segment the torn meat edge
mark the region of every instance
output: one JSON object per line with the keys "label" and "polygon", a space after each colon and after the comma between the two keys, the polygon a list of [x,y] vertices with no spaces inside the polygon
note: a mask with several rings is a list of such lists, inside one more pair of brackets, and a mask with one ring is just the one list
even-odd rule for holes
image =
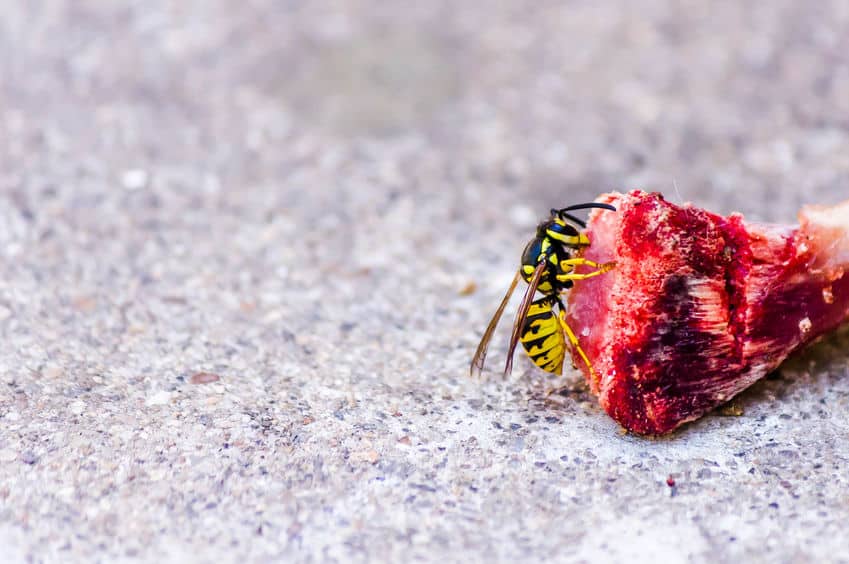
{"label": "torn meat edge", "polygon": [[587,230],[592,244],[584,256],[599,263],[615,259],[618,268],[604,276],[577,284],[568,295],[570,325],[574,326],[598,376],[595,382],[583,371],[604,409],[628,430],[642,434],[661,435],[714,409],[774,369],[793,351],[841,324],[849,314],[849,277],[843,275],[849,263],[849,202],[832,208],[810,207],[801,211],[799,227],[746,222],[740,214],[723,217],[689,205],[679,206],[665,201],[661,195],[634,191],[604,195],[597,200],[617,206],[618,214],[591,214]]}

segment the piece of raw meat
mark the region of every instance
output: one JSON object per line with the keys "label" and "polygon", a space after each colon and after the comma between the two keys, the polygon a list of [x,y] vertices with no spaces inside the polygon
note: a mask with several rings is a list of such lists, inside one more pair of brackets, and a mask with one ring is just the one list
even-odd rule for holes
{"label": "piece of raw meat", "polygon": [[610,273],[577,283],[568,295],[568,320],[597,373],[593,378],[580,358],[575,358],[603,408],[625,428],[638,434],[664,434],[722,404],[778,366],[791,352],[847,320],[849,309],[849,201],[833,208],[807,207],[800,212],[798,227],[747,222],[737,213],[726,218],[688,205],[680,206],[669,203],[659,194],[636,191],[603,195],[597,200],[615,205],[617,213],[593,211],[587,229],[591,244],[583,256],[597,262],[617,261]]}

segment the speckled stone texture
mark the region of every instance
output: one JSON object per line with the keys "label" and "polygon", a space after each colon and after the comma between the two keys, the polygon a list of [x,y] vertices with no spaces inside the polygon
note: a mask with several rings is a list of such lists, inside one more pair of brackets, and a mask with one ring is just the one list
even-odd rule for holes
{"label": "speckled stone texture", "polygon": [[[556,384],[519,358],[512,379],[469,380],[467,363],[535,225],[550,207],[576,203],[613,189],[645,188],[722,213],[741,211],[751,220],[791,222],[802,203],[836,203],[849,195],[849,13],[844,2],[731,2],[373,1],[10,1],[0,10],[0,560],[33,562],[502,561],[849,561],[849,333],[845,328],[794,357],[723,412],[710,415],[659,441],[623,435],[570,370],[574,391],[546,403],[545,391]],[[491,366],[500,367],[509,333],[506,322],[491,347]]]}

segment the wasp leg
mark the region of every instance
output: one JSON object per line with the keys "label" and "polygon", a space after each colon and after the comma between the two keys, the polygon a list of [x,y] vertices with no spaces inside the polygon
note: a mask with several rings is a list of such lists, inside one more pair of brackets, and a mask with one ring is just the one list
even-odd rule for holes
{"label": "wasp leg", "polygon": [[[563,331],[574,349],[581,358],[587,367],[592,381],[596,380],[596,374],[587,356],[581,347],[576,336],[566,321],[566,314],[562,307],[558,312],[558,320]],[[561,392],[570,389],[571,386],[565,385],[552,389],[547,393],[547,397]]]}
{"label": "wasp leg", "polygon": [[571,267],[583,265],[602,270],[604,273],[610,270],[616,265],[615,261],[612,261],[604,263],[599,263],[580,257],[567,259],[560,261],[561,268]]}
{"label": "wasp leg", "polygon": [[595,372],[588,358],[580,345],[576,336],[566,321],[566,313],[561,309],[558,313],[558,319],[563,330],[576,352],[577,352],[588,368],[590,373],[591,377],[595,378]]}
{"label": "wasp leg", "polygon": [[[615,261],[600,264],[590,260],[581,258],[574,258],[572,259],[566,259],[560,262],[560,269],[568,272],[562,274],[556,275],[556,279],[561,282],[582,280],[603,274],[613,269],[616,265]],[[588,273],[577,273],[573,271],[574,267],[581,265],[588,266],[597,269]]]}

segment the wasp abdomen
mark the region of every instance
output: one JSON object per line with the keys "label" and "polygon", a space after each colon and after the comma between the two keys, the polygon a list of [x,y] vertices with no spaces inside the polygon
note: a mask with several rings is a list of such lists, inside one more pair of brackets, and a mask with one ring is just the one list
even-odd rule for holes
{"label": "wasp abdomen", "polygon": [[552,300],[546,297],[535,301],[531,304],[521,332],[521,342],[528,355],[534,363],[545,371],[556,374],[560,374],[565,356],[566,348],[565,338],[557,316],[554,310]]}

